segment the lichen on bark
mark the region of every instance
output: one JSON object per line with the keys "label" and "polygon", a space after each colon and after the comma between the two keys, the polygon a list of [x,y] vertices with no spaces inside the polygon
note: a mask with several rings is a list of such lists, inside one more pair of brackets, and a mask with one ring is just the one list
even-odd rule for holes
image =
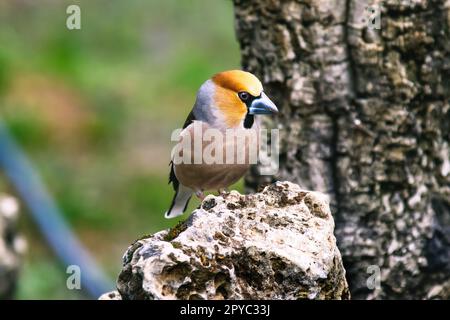
{"label": "lichen on bark", "polygon": [[[281,129],[280,171],[275,177],[260,177],[257,166],[246,179],[249,188],[280,179],[289,179],[308,189],[321,191],[331,195],[333,212],[336,220],[336,231],[353,298],[450,298],[450,148],[450,6],[447,0],[389,0],[383,1],[333,0],[234,0],[237,36],[241,47],[243,68],[259,76],[281,111],[278,119],[271,125]],[[379,5],[381,13],[380,29],[370,29],[364,21],[366,6]],[[366,272],[369,266],[378,266],[381,271],[380,287],[370,290],[366,283],[371,274]]]}

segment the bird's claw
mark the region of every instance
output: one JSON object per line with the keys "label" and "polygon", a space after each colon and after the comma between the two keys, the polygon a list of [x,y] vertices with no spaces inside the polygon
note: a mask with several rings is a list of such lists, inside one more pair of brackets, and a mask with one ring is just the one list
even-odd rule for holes
{"label": "bird's claw", "polygon": [[198,190],[200,191],[196,191],[195,194],[202,202],[204,200],[205,196],[203,192],[204,191]]}
{"label": "bird's claw", "polygon": [[222,188],[218,189],[218,194],[221,196],[228,194],[229,194],[229,192],[227,188]]}

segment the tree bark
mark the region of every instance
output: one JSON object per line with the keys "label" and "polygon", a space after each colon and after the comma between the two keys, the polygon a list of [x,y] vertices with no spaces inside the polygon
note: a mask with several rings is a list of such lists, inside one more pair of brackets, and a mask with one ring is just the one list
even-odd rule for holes
{"label": "tree bark", "polygon": [[[275,101],[281,111],[273,125],[279,128],[281,137],[279,174],[272,177],[258,176],[258,167],[254,168],[246,179],[247,187],[252,188],[273,180],[290,180],[308,189],[325,192],[331,195],[336,223],[336,233],[353,298],[367,299],[424,298],[450,298],[450,82],[450,1],[396,0],[374,1],[350,0],[234,0],[237,36],[241,47],[243,69],[253,72],[263,80],[266,91]],[[370,29],[366,22],[366,6],[377,5],[381,8],[380,29]],[[378,267],[380,271],[380,285],[373,287],[371,283]]]}

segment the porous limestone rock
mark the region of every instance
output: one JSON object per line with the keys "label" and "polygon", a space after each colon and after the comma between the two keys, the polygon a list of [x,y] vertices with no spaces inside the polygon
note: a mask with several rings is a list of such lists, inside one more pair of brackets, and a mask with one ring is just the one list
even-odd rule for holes
{"label": "porous limestone rock", "polygon": [[259,193],[244,196],[235,191],[221,196],[209,195],[186,221],[169,230],[165,230],[137,241],[129,247],[124,256],[123,269],[117,281],[118,292],[103,295],[102,299],[114,298],[129,299],[349,299],[349,293],[341,258],[333,233],[334,223],[330,210],[327,196],[321,193],[303,190],[297,185],[287,182],[276,182]]}
{"label": "porous limestone rock", "polygon": [[25,240],[17,233],[16,227],[18,216],[18,203],[13,197],[2,194],[0,194],[0,300],[13,298],[14,291],[16,287],[18,274],[19,272],[22,260],[22,256],[26,248]]}
{"label": "porous limestone rock", "polygon": [[99,300],[122,300],[120,293],[117,291],[113,291],[105,293],[99,297]]}

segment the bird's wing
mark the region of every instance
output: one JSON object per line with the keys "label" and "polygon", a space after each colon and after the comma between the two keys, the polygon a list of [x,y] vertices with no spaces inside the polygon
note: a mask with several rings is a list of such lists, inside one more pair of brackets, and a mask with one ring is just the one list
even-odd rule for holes
{"label": "bird's wing", "polygon": [[193,121],[197,120],[193,112],[194,111],[191,111],[188,116],[183,126],[183,130],[184,129],[190,125]]}
{"label": "bird's wing", "polygon": [[173,161],[170,161],[170,165],[169,182],[167,183],[171,184],[172,183],[173,188],[176,192],[177,191],[179,186],[179,182],[175,174],[174,169]]}
{"label": "bird's wing", "polygon": [[[177,191],[179,186],[179,182],[175,174],[173,161],[170,161],[169,166],[170,164],[169,183],[169,184],[172,183],[173,188],[176,192]],[[183,126],[183,129],[187,128],[190,124],[192,124],[194,120],[196,120],[194,113],[191,111],[188,116]]]}

